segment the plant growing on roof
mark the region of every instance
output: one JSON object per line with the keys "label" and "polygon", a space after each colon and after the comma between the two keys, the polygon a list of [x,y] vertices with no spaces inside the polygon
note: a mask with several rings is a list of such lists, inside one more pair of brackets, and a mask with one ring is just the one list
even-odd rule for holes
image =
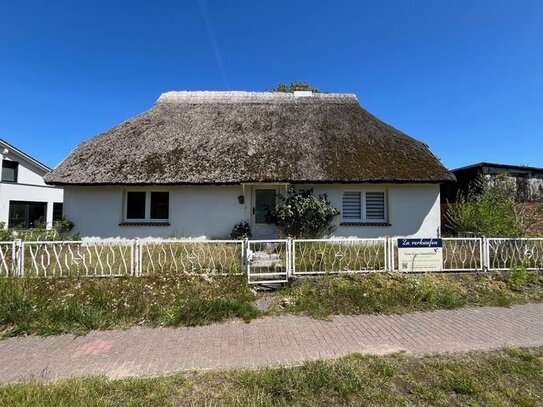
{"label": "plant growing on roof", "polygon": [[305,90],[310,91],[315,93],[319,93],[319,90],[311,86],[308,82],[304,81],[294,81],[289,84],[279,83],[271,89],[272,92],[291,93],[297,90]]}
{"label": "plant growing on roof", "polygon": [[325,194],[317,196],[313,196],[313,189],[301,190],[297,191],[294,187],[290,187],[287,197],[279,195],[279,202],[270,216],[270,223],[275,223],[278,227],[283,235],[294,238],[317,238],[326,233],[330,233],[333,229],[330,224],[334,217],[340,214],[338,210],[332,207]]}

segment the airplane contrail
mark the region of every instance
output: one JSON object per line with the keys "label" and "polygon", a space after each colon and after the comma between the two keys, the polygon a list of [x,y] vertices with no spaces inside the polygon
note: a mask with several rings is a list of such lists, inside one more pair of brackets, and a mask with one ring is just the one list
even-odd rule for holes
{"label": "airplane contrail", "polygon": [[201,14],[203,18],[205,23],[208,36],[216,61],[220,74],[225,85],[228,90],[230,87],[226,74],[222,60],[219,50],[217,41],[215,35],[214,27],[208,10],[207,1],[205,0],[198,0],[200,7]]}

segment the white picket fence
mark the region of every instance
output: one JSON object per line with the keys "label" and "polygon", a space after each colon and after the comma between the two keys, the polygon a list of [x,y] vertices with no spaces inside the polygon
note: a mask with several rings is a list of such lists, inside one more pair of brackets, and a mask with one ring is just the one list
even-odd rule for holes
{"label": "white picket fence", "polygon": [[[0,242],[0,276],[24,276],[51,277],[84,276],[104,277],[109,276],[141,276],[157,274],[218,275],[246,274],[249,284],[256,284],[284,282],[295,276],[348,273],[388,272],[398,270],[398,238],[360,239],[334,239],[231,240],[137,240],[49,241],[26,241]],[[443,272],[484,271],[506,270],[521,266],[529,270],[543,270],[543,238],[443,238]]]}

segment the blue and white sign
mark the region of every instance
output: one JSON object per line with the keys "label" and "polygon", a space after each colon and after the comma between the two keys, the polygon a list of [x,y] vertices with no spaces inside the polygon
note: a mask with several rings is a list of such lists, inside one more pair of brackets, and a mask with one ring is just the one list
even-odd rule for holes
{"label": "blue and white sign", "polygon": [[416,239],[410,238],[399,238],[398,244],[399,270],[403,272],[421,272],[442,271],[443,267],[443,254],[442,250],[443,244],[442,239],[436,238],[420,238]]}
{"label": "blue and white sign", "polygon": [[438,238],[427,238],[415,239],[411,238],[407,239],[398,239],[398,248],[419,248],[423,247],[430,248],[442,248],[442,239]]}

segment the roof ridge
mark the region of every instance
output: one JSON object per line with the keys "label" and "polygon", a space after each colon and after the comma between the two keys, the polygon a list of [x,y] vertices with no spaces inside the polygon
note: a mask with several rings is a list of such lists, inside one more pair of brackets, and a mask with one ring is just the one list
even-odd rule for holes
{"label": "roof ridge", "polygon": [[326,102],[347,103],[358,102],[356,95],[349,93],[314,93],[310,95],[295,95],[294,93],[274,92],[225,91],[170,91],[161,94],[156,103],[185,103],[190,104],[213,103],[293,103],[301,101],[306,102]]}

